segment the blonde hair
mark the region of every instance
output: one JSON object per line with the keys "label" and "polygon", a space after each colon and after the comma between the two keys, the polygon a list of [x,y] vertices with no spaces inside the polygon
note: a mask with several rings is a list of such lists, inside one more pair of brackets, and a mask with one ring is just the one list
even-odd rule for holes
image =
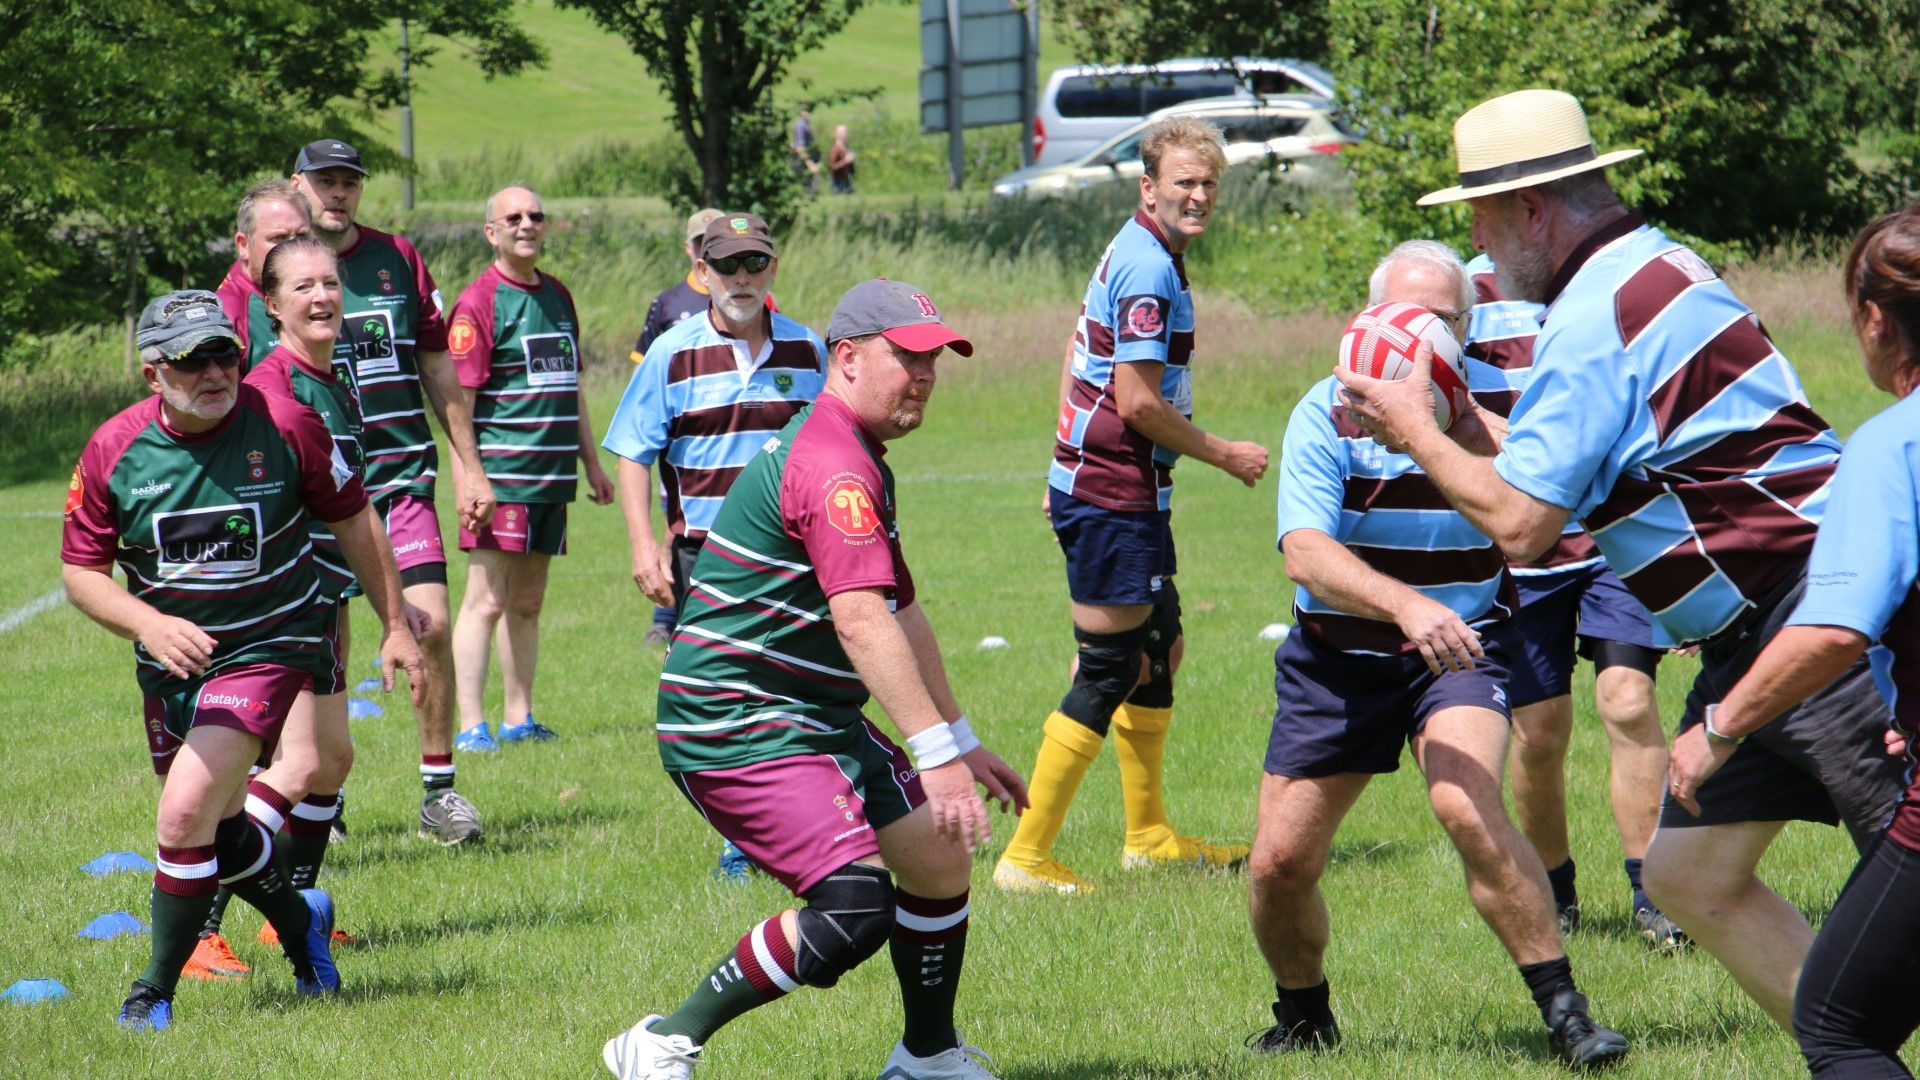
{"label": "blonde hair", "polygon": [[1173,116],[1156,122],[1148,128],[1140,143],[1141,159],[1147,176],[1157,179],[1164,155],[1171,150],[1187,150],[1200,156],[1211,164],[1217,177],[1225,173],[1227,165],[1224,138],[1219,128],[1209,121],[1195,116]]}

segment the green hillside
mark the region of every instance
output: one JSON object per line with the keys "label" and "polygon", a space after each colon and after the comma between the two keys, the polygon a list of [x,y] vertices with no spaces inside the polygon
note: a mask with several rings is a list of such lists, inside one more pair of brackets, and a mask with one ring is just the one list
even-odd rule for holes
{"label": "green hillside", "polygon": [[[556,10],[548,0],[534,0],[521,10],[522,23],[550,52],[548,67],[512,78],[488,80],[448,42],[429,42],[440,50],[427,69],[417,69],[414,99],[416,157],[423,168],[503,151],[517,151],[533,156],[566,154],[603,140],[647,143],[670,133],[670,110],[657,84],[621,40],[597,28],[583,12]],[[894,120],[916,117],[920,57],[918,4],[885,2],[867,5],[825,49],[801,58],[777,93],[782,103],[847,91],[879,89],[879,98],[815,111],[816,128],[825,140],[834,123],[873,115],[876,108]],[[1043,43],[1042,74],[1073,60],[1050,33]],[[398,203],[398,182],[387,176],[376,180],[368,195],[378,206]],[[393,146],[398,144],[397,112],[378,116],[374,125]],[[389,51],[397,50],[397,32],[388,39]]]}

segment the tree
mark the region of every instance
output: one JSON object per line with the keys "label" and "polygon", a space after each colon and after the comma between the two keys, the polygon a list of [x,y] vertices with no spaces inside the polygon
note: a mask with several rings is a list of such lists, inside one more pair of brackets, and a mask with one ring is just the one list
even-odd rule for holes
{"label": "tree", "polygon": [[1103,63],[1152,63],[1182,56],[1296,58],[1317,61],[1324,59],[1328,45],[1327,20],[1328,0],[1237,0],[1211,5],[1202,13],[1183,0],[1140,0],[1131,4],[1115,4],[1108,0],[1055,0],[1052,6],[1061,37],[1074,55]]}
{"label": "tree", "polygon": [[290,168],[297,147],[326,133],[350,138],[377,159],[394,160],[354,122],[392,102],[398,82],[369,58],[372,39],[403,11],[424,30],[460,44],[489,75],[512,73],[544,59],[539,47],[511,21],[512,0],[363,0],[318,6],[281,0],[0,0],[0,196],[9,212],[0,222],[0,356],[20,336],[110,320],[126,301],[186,280],[211,285],[223,267],[208,241],[231,233],[232,210],[246,181]]}
{"label": "tree", "polygon": [[772,93],[794,58],[816,49],[843,29],[863,0],[755,0],[743,3],[715,3],[710,0],[556,0],[557,6],[585,11],[596,24],[627,42],[672,103],[674,126],[700,169],[699,200],[703,205],[754,210],[771,220],[784,217],[798,184],[782,118],[773,110]]}

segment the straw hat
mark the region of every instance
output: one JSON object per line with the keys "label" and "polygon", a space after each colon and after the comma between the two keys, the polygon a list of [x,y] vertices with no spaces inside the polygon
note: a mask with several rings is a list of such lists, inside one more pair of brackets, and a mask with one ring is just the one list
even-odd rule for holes
{"label": "straw hat", "polygon": [[1461,116],[1453,130],[1460,184],[1419,198],[1417,204],[1425,207],[1537,185],[1616,163],[1643,154],[1638,148],[1597,154],[1579,101],[1565,92],[1530,88],[1485,101]]}

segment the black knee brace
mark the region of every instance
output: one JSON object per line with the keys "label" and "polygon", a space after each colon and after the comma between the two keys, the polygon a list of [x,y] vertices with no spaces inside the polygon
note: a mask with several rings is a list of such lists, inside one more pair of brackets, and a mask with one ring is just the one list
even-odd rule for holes
{"label": "black knee brace", "polygon": [[1078,643],[1078,663],[1070,689],[1062,700],[1059,711],[1102,737],[1107,733],[1114,710],[1128,698],[1140,678],[1140,659],[1151,635],[1152,618],[1140,626],[1114,634],[1097,634],[1075,628],[1074,635]]}
{"label": "black knee brace", "polygon": [[1174,644],[1182,634],[1181,611],[1178,593],[1172,580],[1164,581],[1162,593],[1146,623],[1150,632],[1143,651],[1148,663],[1147,679],[1136,688],[1126,700],[1141,707],[1161,709],[1172,708],[1174,701],[1172,654]]}
{"label": "black knee brace", "polygon": [[840,977],[873,955],[888,940],[895,922],[895,895],[890,874],[879,867],[850,862],[802,896],[808,905],[796,912],[796,974],[804,985],[824,988],[834,986]]}
{"label": "black knee brace", "polygon": [[1623,666],[1640,672],[1650,677],[1656,677],[1657,668],[1663,653],[1659,650],[1634,644],[1605,639],[1583,640],[1580,654],[1593,662],[1596,673],[1610,667]]}

